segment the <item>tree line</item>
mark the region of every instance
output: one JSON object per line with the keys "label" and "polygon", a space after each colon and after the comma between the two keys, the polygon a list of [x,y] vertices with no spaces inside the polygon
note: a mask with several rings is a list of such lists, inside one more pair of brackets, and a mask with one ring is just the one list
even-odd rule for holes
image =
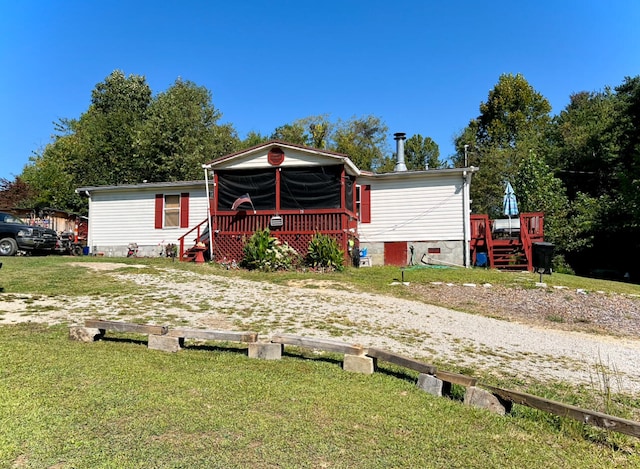
{"label": "tree line", "polygon": [[[145,78],[138,75],[126,75],[117,69],[92,89],[90,107],[80,117],[55,121],[53,139],[44,149],[32,155],[22,173],[14,180],[0,180],[0,207],[48,207],[82,213],[86,211],[86,202],[73,191],[81,186],[128,184],[148,182],[195,180],[201,178],[201,165],[218,157],[274,139],[348,154],[357,166],[364,170],[385,171],[393,168],[394,162],[386,144],[389,129],[380,118],[375,116],[354,117],[345,121],[332,122],[327,115],[306,117],[280,126],[267,136],[253,131],[241,140],[232,125],[219,123],[223,114],[215,107],[209,90],[190,81],[178,79],[165,91],[154,96]],[[407,141],[408,168],[419,169],[428,164],[439,168],[439,149],[432,139],[416,135]]]}
{"label": "tree line", "polygon": [[[571,95],[569,104],[554,117],[549,101],[532,87],[522,75],[503,74],[479,107],[479,113],[454,139],[456,153],[443,160],[436,142],[417,133],[405,141],[405,162],[409,170],[472,166],[480,167],[471,184],[472,211],[500,218],[505,184],[512,182],[521,210],[545,212],[545,237],[556,246],[555,268],[583,272],[596,265],[640,274],[637,263],[640,192],[640,132],[638,128],[640,109],[640,77],[627,78],[617,87]],[[75,193],[76,187],[201,179],[201,163],[274,139],[347,154],[359,168],[376,172],[393,171],[396,157],[388,146],[388,128],[381,118],[373,115],[333,121],[327,115],[311,116],[278,126],[270,135],[251,132],[242,140],[231,124],[220,123],[222,113],[214,106],[209,89],[179,78],[167,90],[154,95],[144,77],[115,70],[92,90],[89,108],[77,118],[62,119],[54,124],[54,135],[48,146],[33,154],[22,173],[13,180],[0,180],[0,207],[49,207],[85,214],[87,202]]]}
{"label": "tree line", "polygon": [[480,104],[480,112],[455,139],[456,153],[452,159],[455,166],[463,166],[465,161],[481,169],[471,184],[472,210],[477,213],[487,213],[494,217],[500,216],[505,181],[511,182],[518,198],[520,211],[545,213],[545,239],[555,244],[558,255],[555,261],[556,268],[576,271],[586,275],[597,266],[605,274],[618,278],[627,273],[637,280],[640,276],[639,260],[640,192],[640,77],[626,77],[618,87],[605,87],[602,91],[582,92],[571,94],[569,104],[558,114],[552,117],[550,103],[529,84],[522,75],[504,74],[489,94],[487,100]]}

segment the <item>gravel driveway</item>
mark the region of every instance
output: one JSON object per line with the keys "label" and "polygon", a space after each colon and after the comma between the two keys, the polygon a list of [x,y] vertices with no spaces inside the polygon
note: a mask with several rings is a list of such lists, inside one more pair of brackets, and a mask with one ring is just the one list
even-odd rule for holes
{"label": "gravel driveway", "polygon": [[[429,361],[440,360],[466,367],[470,370],[483,370],[503,376],[533,377],[544,380],[559,379],[578,384],[598,383],[598,367],[605,366],[615,391],[631,394],[640,393],[640,338],[633,333],[622,336],[605,333],[569,330],[570,322],[566,321],[527,324],[516,314],[506,318],[495,305],[493,317],[466,313],[424,303],[430,301],[444,302],[448,294],[452,305],[472,304],[474,295],[482,295],[484,304],[491,295],[504,309],[505,299],[500,300],[501,289],[491,293],[489,288],[437,285],[424,286],[398,285],[397,288],[409,288],[416,297],[415,301],[351,291],[321,280],[309,280],[284,286],[205,274],[166,269],[161,274],[104,272],[141,286],[140,292],[125,292],[121,295],[102,298],[62,297],[49,298],[7,294],[0,295],[0,323],[35,322],[79,324],[88,317],[118,320],[140,319],[150,323],[184,325],[214,329],[256,330],[264,338],[276,333],[291,333],[383,348]],[[637,317],[637,301],[631,299],[620,316],[635,324]],[[544,295],[556,295],[571,307],[569,292],[545,292]],[[594,294],[591,298],[602,308],[606,298]],[[608,296],[614,306],[621,304],[621,298]],[[579,321],[575,323],[594,327],[598,324]],[[100,269],[110,268],[102,262]],[[457,301],[452,301],[455,289]]]}

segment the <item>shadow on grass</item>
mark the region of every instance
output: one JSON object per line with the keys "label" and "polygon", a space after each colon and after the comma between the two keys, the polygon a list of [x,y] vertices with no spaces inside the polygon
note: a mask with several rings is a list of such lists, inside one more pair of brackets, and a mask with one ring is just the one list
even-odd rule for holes
{"label": "shadow on grass", "polygon": [[315,355],[311,356],[308,352],[306,353],[302,351],[289,350],[285,350],[282,354],[283,358],[284,357],[294,358],[304,360],[315,361],[337,365],[341,366],[343,361],[343,360],[337,357],[332,356],[328,355]]}
{"label": "shadow on grass", "polygon": [[[320,362],[342,367],[343,361],[343,356],[339,354],[326,353],[320,354],[315,354],[311,351],[293,348],[287,348],[282,353],[282,357],[292,358],[300,360]],[[215,345],[208,343],[191,343],[187,342],[180,345],[182,350],[186,350],[201,351],[209,353],[234,353],[240,355],[248,356],[248,349],[246,344],[234,344],[234,343]],[[418,379],[417,373],[395,365],[387,363],[378,363],[375,367],[375,373],[382,374],[408,383],[416,386]],[[454,384],[443,390],[444,396],[456,401],[463,401],[464,397],[465,387]],[[121,343],[125,343],[148,346],[148,340],[125,337],[104,337],[100,340]]]}
{"label": "shadow on grass", "polygon": [[401,380],[414,384],[417,382],[417,377],[410,373],[406,372],[401,369],[391,368],[387,366],[383,365],[376,366],[375,372],[382,374]]}
{"label": "shadow on grass", "polygon": [[227,353],[231,352],[236,353],[240,355],[248,355],[248,349],[241,347],[233,347],[218,345],[202,344],[198,344],[188,343],[186,344],[182,344],[181,348],[185,350],[190,350],[210,352]]}
{"label": "shadow on grass", "polygon": [[106,342],[123,343],[148,346],[148,343],[146,339],[138,339],[134,338],[124,337],[104,336],[98,340]]}

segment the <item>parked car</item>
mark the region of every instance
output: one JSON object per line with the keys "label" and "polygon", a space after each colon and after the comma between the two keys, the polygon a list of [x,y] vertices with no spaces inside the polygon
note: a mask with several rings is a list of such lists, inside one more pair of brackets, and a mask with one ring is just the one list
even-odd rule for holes
{"label": "parked car", "polygon": [[16,254],[20,251],[35,253],[42,252],[50,252],[55,248],[57,240],[57,234],[54,230],[42,227],[27,225],[24,221],[17,217],[8,213],[0,212],[0,256],[12,256]]}

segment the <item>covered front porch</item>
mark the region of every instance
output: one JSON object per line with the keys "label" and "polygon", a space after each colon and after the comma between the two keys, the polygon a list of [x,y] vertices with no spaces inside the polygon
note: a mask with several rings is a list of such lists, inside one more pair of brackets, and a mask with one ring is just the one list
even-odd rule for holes
{"label": "covered front porch", "polygon": [[188,261],[207,257],[218,262],[241,263],[245,241],[259,230],[269,229],[272,236],[296,250],[302,256],[306,256],[313,235],[320,233],[334,238],[345,254],[345,262],[349,261],[349,240],[357,246],[358,210],[357,189],[355,181],[359,171],[344,155],[273,141],[236,154],[225,156],[204,167],[207,187],[209,216],[179,239],[179,259]]}

